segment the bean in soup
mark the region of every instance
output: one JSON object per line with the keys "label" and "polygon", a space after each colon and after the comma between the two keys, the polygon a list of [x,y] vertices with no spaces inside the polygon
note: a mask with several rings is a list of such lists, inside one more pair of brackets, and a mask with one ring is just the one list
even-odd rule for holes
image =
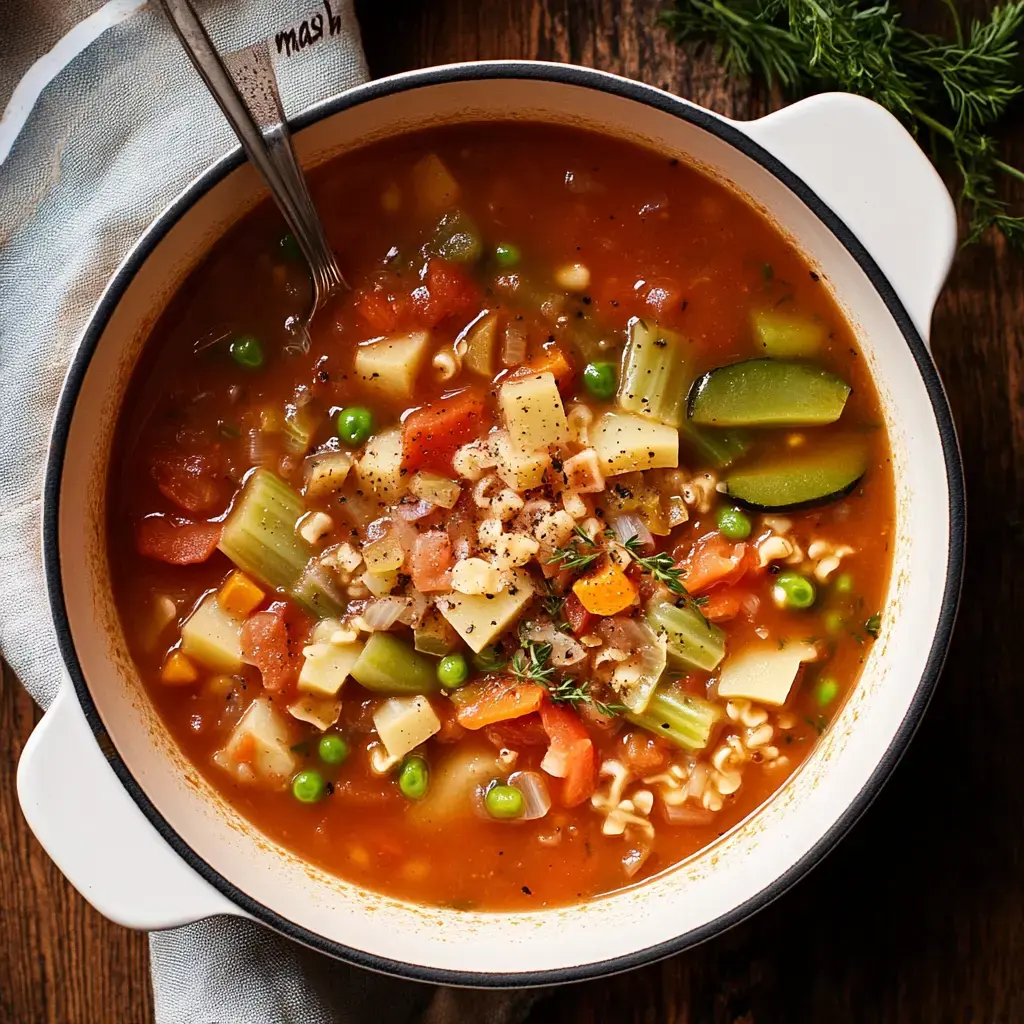
{"label": "bean in soup", "polygon": [[309,305],[309,287],[296,246],[266,203],[233,228],[179,291],[153,331],[121,415],[110,479],[108,555],[126,640],[151,696],[186,755],[243,816],[304,858],[362,886],[422,903],[491,910],[535,908],[581,901],[645,879],[703,848],[759,807],[801,763],[854,684],[878,626],[888,579],[894,514],[887,438],[875,390],[855,339],[819,276],[774,226],[740,197],[687,164],[596,135],[529,124],[485,124],[413,134],[346,155],[317,172],[313,189],[352,292],[337,295],[304,339],[295,326]]}

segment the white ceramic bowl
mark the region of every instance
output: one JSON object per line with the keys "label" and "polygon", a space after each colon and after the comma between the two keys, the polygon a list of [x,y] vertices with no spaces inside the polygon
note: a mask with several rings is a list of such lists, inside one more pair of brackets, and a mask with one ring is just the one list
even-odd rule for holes
{"label": "white ceramic bowl", "polygon": [[295,125],[297,150],[308,167],[364,142],[430,124],[477,120],[530,119],[589,127],[696,163],[764,209],[816,266],[854,326],[876,382],[892,444],[897,498],[894,568],[881,639],[871,647],[859,686],[800,770],[755,814],[697,856],[627,891],[571,908],[498,915],[425,908],[377,895],[314,870],[248,825],[183,759],[150,705],[130,661],[110,594],[104,536],[106,474],[114,425],[130,373],[152,322],[213,241],[264,195],[255,173],[235,152],[208,170],[156,221],[132,251],[101,299],[69,373],[58,411],[46,484],[44,542],[50,602],[68,677],[60,696],[30,739],[19,767],[19,793],[28,822],[61,870],[103,914],[126,925],[153,930],[221,913],[253,917],[308,945],[356,964],[418,979],[482,986],[545,984],[599,975],[649,962],[717,934],[777,897],[821,859],[871,802],[913,734],[937,680],[954,619],[961,574],[964,523],[961,469],[952,421],[926,342],[932,309],[955,249],[955,221],[951,200],[927,159],[901,126],[877,105],[848,95],[821,95],[754,122],[735,123],[658,90],[588,69],[503,61],[438,68],[370,83],[307,112]]}

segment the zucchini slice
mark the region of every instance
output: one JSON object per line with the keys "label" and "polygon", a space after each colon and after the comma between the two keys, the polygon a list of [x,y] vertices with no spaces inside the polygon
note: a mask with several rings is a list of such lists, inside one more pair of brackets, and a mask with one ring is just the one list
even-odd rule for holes
{"label": "zucchini slice", "polygon": [[757,347],[762,350],[764,355],[773,358],[812,358],[817,355],[827,338],[828,328],[823,322],[794,314],[777,312],[773,310],[755,311],[751,319]]}
{"label": "zucchini slice", "polygon": [[809,363],[769,359],[754,359],[712,369],[697,380],[690,392],[688,415],[692,423],[705,426],[730,427],[779,427],[825,425],[839,420],[851,389],[845,381],[820,367]]}
{"label": "zucchini slice", "polygon": [[843,439],[804,454],[774,457],[769,461],[741,467],[728,474],[725,481],[729,498],[753,509],[774,510],[792,509],[820,504],[843,497],[851,491],[867,470],[868,454],[866,442],[855,439]]}

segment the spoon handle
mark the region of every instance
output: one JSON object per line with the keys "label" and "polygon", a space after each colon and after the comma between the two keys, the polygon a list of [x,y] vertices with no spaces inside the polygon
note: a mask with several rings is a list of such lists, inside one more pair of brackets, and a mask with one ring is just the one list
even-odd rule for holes
{"label": "spoon handle", "polygon": [[159,0],[186,52],[236,134],[249,158],[266,180],[310,268],[315,292],[314,310],[323,297],[345,283],[314,206],[293,149],[281,102],[269,49],[265,40],[222,60],[189,0]]}

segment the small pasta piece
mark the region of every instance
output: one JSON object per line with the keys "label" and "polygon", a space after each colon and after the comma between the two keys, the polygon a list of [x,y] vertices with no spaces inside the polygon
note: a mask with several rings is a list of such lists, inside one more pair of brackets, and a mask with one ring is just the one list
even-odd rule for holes
{"label": "small pasta piece", "polygon": [[589,510],[584,500],[575,491],[567,490],[562,492],[562,498],[563,508],[577,521],[584,519],[588,516]]}
{"label": "small pasta piece", "polygon": [[563,462],[563,471],[567,485],[572,490],[579,493],[597,493],[603,491],[605,486],[605,481],[600,468],[597,452],[592,448],[587,448]]}
{"label": "small pasta piece", "polygon": [[431,364],[436,373],[437,379],[443,382],[450,381],[461,373],[462,365],[462,360],[456,349],[444,348],[435,353],[432,359]]}
{"label": "small pasta piece", "polygon": [[580,445],[589,446],[589,431],[594,419],[593,413],[587,405],[578,404],[571,407],[567,413],[567,420],[570,440]]}
{"label": "small pasta piece", "polygon": [[311,545],[315,545],[334,529],[333,519],[325,513],[317,511],[308,513],[301,518],[297,525],[297,531],[300,537]]}
{"label": "small pasta piece", "polygon": [[452,590],[465,595],[477,595],[496,594],[505,588],[500,571],[482,558],[468,558],[456,563],[452,571]]}

